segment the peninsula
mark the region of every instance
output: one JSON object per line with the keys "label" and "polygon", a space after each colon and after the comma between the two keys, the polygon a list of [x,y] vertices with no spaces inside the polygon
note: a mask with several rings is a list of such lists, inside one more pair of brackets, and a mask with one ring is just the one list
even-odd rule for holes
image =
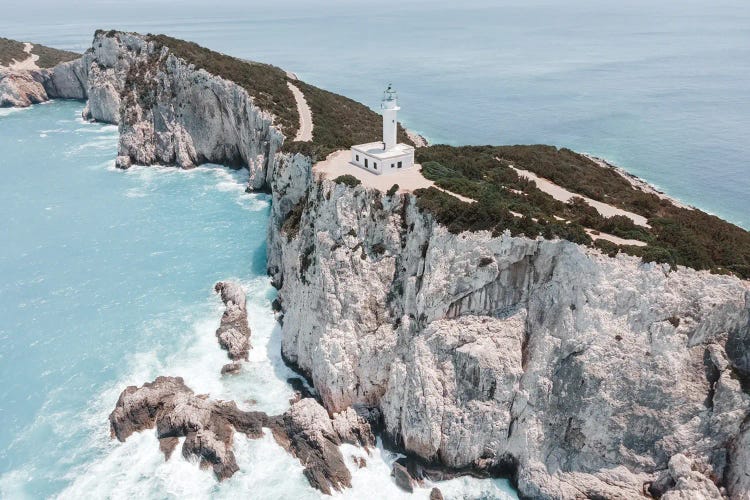
{"label": "peninsula", "polygon": [[[111,418],[113,435],[124,440],[135,430],[154,427],[166,438],[187,435],[183,451],[212,461],[218,449],[231,452],[231,427],[252,436],[267,426],[303,462],[315,441],[323,451],[307,478],[324,492],[347,487],[333,450],[338,442],[372,443],[371,432],[379,432],[423,465],[395,472],[405,486],[436,469],[511,477],[524,498],[748,498],[750,483],[750,232],[694,208],[683,206],[601,160],[551,146],[422,146],[398,123],[394,142],[414,147],[414,171],[431,184],[401,187],[398,174],[377,176],[393,184],[387,189],[362,182],[361,175],[374,175],[353,164],[350,173],[327,174],[325,162],[380,139],[382,118],[364,105],[306,83],[276,67],[241,60],[168,36],[97,30],[90,49],[78,58],[43,69],[11,67],[0,53],[0,105],[22,106],[52,98],[87,99],[85,118],[119,125],[118,166],[165,164],[186,169],[209,161],[249,170],[248,189],[270,191],[272,202],[267,241],[268,271],[278,291],[277,305],[284,359],[307,377],[320,402],[304,397],[282,416],[239,412],[230,404],[198,397],[178,379],[164,377],[142,387],[125,389]],[[189,435],[192,428],[167,425],[181,418],[218,435],[208,449]],[[233,462],[211,462],[219,479],[231,476]],[[204,420],[174,414],[184,407],[186,401]]]}

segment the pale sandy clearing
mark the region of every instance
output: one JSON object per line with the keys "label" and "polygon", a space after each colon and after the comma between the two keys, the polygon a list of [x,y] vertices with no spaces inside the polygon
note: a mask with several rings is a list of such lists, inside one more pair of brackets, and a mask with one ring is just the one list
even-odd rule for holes
{"label": "pale sandy clearing", "polygon": [[568,202],[572,197],[580,197],[588,204],[596,209],[602,216],[607,217],[618,215],[625,216],[629,218],[637,225],[650,228],[645,217],[592,199],[569,191],[561,187],[546,179],[540,177],[532,172],[525,170],[516,168],[510,165],[519,175],[535,182],[536,186],[542,191],[548,194],[557,200],[564,202]]}
{"label": "pale sandy clearing", "polygon": [[594,240],[602,239],[607,240],[614,243],[618,245],[646,246],[648,243],[638,240],[621,238],[607,233],[599,232],[599,234],[595,234],[594,230],[587,228],[585,228],[586,233]]}
{"label": "pale sandy clearing", "polygon": [[9,68],[13,70],[34,70],[39,68],[36,62],[39,58],[39,55],[34,54],[30,53],[33,48],[33,44],[26,42],[24,45],[24,52],[30,55],[24,61],[15,61],[10,64]]}
{"label": "pale sandy clearing", "polygon": [[300,119],[300,125],[296,135],[293,141],[312,141],[313,122],[311,110],[303,94],[297,86],[288,81],[287,84],[295,98]]}
{"label": "pale sandy clearing", "polygon": [[355,165],[350,162],[351,154],[350,150],[340,150],[331,154],[323,161],[317,162],[313,167],[313,172],[317,175],[329,179],[334,179],[341,175],[349,174],[360,180],[365,187],[374,188],[384,192],[391,188],[395,184],[399,185],[398,193],[412,192],[416,189],[434,187],[465,202],[474,204],[475,200],[456,194],[435,186],[433,182],[423,177],[421,173],[421,166],[416,163],[414,167],[394,174],[376,175]]}

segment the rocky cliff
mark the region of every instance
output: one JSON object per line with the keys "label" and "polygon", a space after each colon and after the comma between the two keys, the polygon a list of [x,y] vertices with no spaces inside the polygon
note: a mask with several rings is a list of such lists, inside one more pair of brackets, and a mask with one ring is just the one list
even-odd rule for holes
{"label": "rocky cliff", "polygon": [[283,135],[273,123],[273,116],[257,107],[246,91],[236,84],[198,69],[170,53],[169,49],[137,34],[101,31],[96,33],[91,50],[84,55],[84,64],[88,69],[88,104],[84,114],[87,118],[119,124],[120,132],[118,166],[127,167],[131,162],[148,165],[157,163],[188,168],[207,162],[248,167],[250,173],[249,188],[260,189],[267,185],[271,170],[269,166],[283,141]]}
{"label": "rocky cliff", "polygon": [[632,498],[646,495],[676,498],[749,497],[750,462],[748,458],[750,398],[750,287],[738,278],[652,264],[621,254],[614,258],[566,241],[497,236],[484,232],[452,234],[418,209],[411,194],[391,195],[314,179],[310,156],[279,151],[284,138],[272,115],[260,109],[241,87],[198,69],[140,35],[99,32],[83,60],[89,117],[120,124],[119,165],[162,163],[188,167],[205,161],[249,166],[251,188],[269,188],[273,199],[268,239],[268,269],[280,293],[283,355],[311,378],[330,414],[357,404],[381,409],[387,434],[406,450],[422,458],[454,467],[513,473],[522,495],[537,498]]}
{"label": "rocky cliff", "polygon": [[[733,498],[748,498],[747,423],[750,398],[747,393],[750,295],[748,284],[736,278],[652,264],[622,254],[614,258],[569,242],[474,233],[452,234],[417,209],[411,196],[386,194],[324,181],[297,186],[281,173],[275,179],[268,267],[278,286],[283,313],[283,354],[309,375],[330,411],[339,411],[357,402],[381,408],[387,433],[410,453],[451,466],[514,471],[522,495],[537,498],[626,498],[670,493],[695,498],[719,495],[719,486]],[[670,468],[672,458],[680,454],[694,478]]]}
{"label": "rocky cliff", "polygon": [[0,68],[0,107],[24,107],[56,98],[75,99],[85,99],[87,95],[87,68],[82,58],[71,61],[63,62],[49,69],[18,70],[5,68]]}

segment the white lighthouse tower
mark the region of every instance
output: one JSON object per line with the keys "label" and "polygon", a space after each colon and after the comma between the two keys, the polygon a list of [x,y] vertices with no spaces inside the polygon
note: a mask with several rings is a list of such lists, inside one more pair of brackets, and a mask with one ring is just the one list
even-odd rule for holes
{"label": "white lighthouse tower", "polygon": [[397,143],[397,113],[400,108],[398,104],[397,94],[390,83],[388,87],[384,92],[381,105],[383,120],[383,137],[384,149],[387,150],[394,148]]}
{"label": "white lighthouse tower", "polygon": [[351,146],[351,163],[359,167],[378,175],[395,173],[414,167],[414,147],[409,145],[397,142],[397,132],[398,128],[397,113],[400,109],[396,92],[390,83],[382,96],[381,106],[383,122],[383,136],[381,141]]}

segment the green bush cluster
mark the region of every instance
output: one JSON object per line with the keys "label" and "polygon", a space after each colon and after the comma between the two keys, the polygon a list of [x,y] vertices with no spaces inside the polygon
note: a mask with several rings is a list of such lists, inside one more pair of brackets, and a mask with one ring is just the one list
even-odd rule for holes
{"label": "green bush cluster", "polygon": [[361,181],[357,178],[349,174],[339,176],[333,180],[334,182],[346,185],[350,187],[354,187],[361,184]]}

